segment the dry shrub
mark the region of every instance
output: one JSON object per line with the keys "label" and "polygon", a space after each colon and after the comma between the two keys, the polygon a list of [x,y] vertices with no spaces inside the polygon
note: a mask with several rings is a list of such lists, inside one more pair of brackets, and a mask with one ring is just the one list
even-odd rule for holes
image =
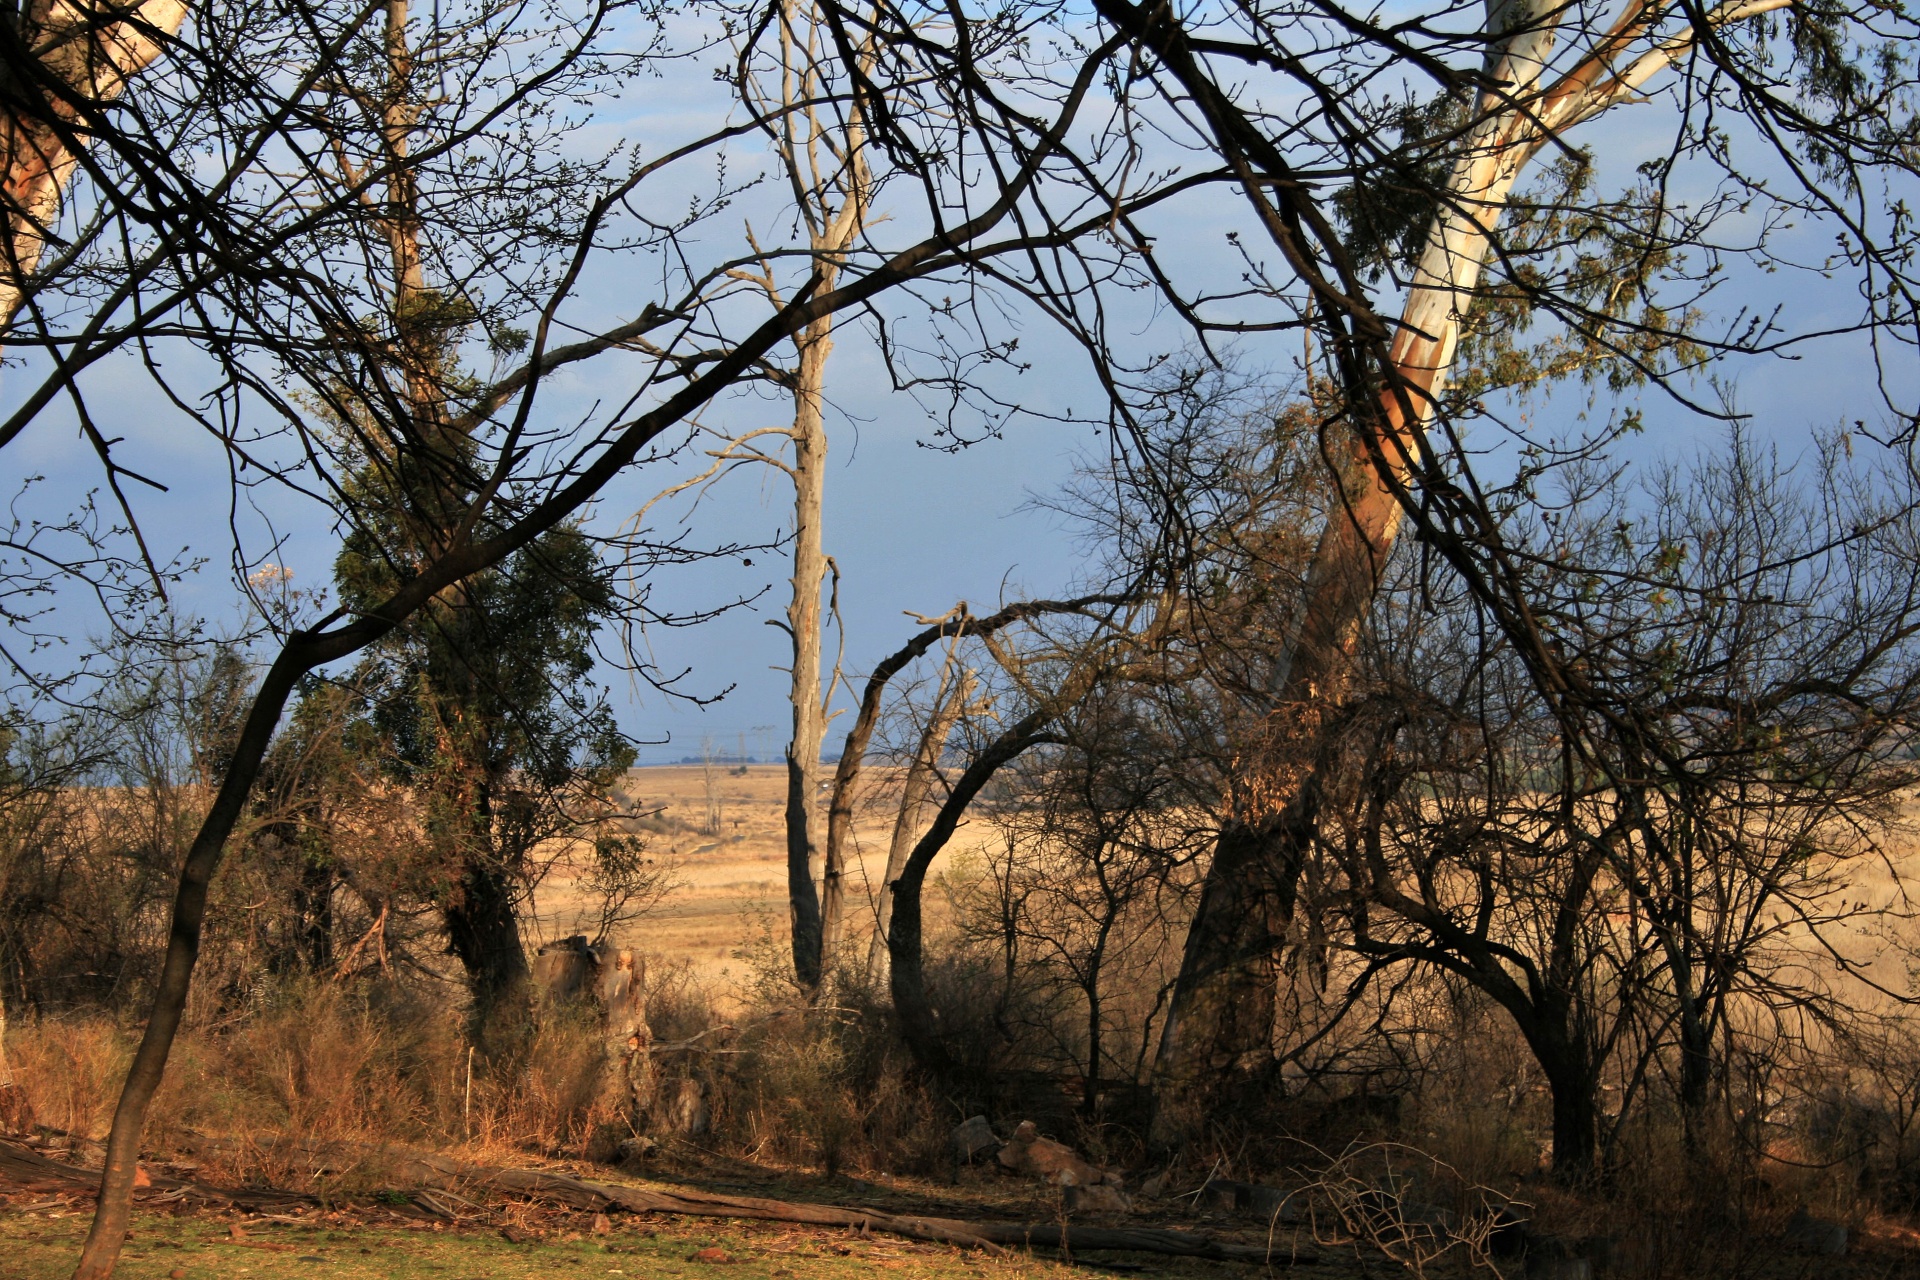
{"label": "dry shrub", "polygon": [[[222,1027],[199,1027],[179,1036],[149,1116],[146,1146],[162,1154],[190,1153],[217,1177],[318,1191],[371,1189],[387,1182],[373,1149],[386,1145],[451,1145],[577,1155],[600,1114],[604,1049],[590,1010],[566,1009],[544,1018],[505,1053],[490,1060],[472,1055],[461,1032],[463,1016],[428,989],[386,980],[344,985],[302,978],[263,989],[248,1017]],[[132,1034],[103,1016],[16,1020],[8,1044],[17,1075],[45,1126],[98,1140],[106,1131],[133,1046]]]}
{"label": "dry shrub", "polygon": [[131,1053],[131,1041],[105,1016],[28,1019],[16,1018],[9,1027],[7,1053],[18,1083],[25,1091],[41,1125],[85,1138],[101,1138],[106,1132]]}
{"label": "dry shrub", "polygon": [[746,950],[750,979],[726,1022],[720,1021],[719,1001],[685,970],[665,970],[649,983],[650,1026],[663,1050],[655,1060],[665,1094],[676,1079],[694,1079],[704,1088],[714,1142],[765,1163],[820,1170],[830,1178],[846,1171],[930,1171],[938,1166],[947,1130],[912,1075],[883,997],[868,981],[859,962],[836,967],[816,999],[810,1000],[787,981],[783,955],[764,943]]}
{"label": "dry shrub", "polygon": [[604,1036],[591,1005],[571,1003],[547,1011],[530,1032],[509,1049],[476,1069],[472,1109],[468,1111],[463,1087],[461,1120],[469,1138],[484,1146],[517,1148],[549,1155],[581,1155],[593,1130],[613,1117],[605,1087],[607,1061]]}

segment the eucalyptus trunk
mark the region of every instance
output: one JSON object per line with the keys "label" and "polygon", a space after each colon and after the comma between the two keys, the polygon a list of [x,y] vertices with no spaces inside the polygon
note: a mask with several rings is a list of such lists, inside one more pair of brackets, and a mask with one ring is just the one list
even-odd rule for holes
{"label": "eucalyptus trunk", "polygon": [[116,9],[72,0],[32,0],[23,10],[0,19],[5,26],[6,56],[0,59],[6,90],[0,97],[0,164],[5,164],[4,231],[0,244],[0,334],[10,329],[27,299],[80,157],[79,142],[86,137],[86,115],[119,99],[130,81],[158,59],[167,40],[178,33],[188,10],[179,0],[153,0]]}
{"label": "eucalyptus trunk", "polygon": [[1624,30],[1568,77],[1542,92],[1540,81],[1565,15],[1549,0],[1520,5],[1489,3],[1487,76],[1499,89],[1482,94],[1433,218],[1401,312],[1378,401],[1352,416],[1350,451],[1337,478],[1345,501],[1334,504],[1312,558],[1294,632],[1270,695],[1272,785],[1260,788],[1257,805],[1235,805],[1224,824],[1193,921],[1156,1058],[1156,1129],[1169,1140],[1168,1120],[1197,1111],[1225,1061],[1242,1063],[1271,1046],[1272,1028],[1253,1036],[1251,1022],[1272,1003],[1272,952],[1291,927],[1298,856],[1249,857],[1246,853],[1300,828],[1310,761],[1325,713],[1343,701],[1357,640],[1402,524],[1401,494],[1409,492],[1460,337],[1462,320],[1480,281],[1494,234],[1519,176],[1547,139],[1606,107],[1667,64],[1636,62],[1626,77],[1599,84]]}

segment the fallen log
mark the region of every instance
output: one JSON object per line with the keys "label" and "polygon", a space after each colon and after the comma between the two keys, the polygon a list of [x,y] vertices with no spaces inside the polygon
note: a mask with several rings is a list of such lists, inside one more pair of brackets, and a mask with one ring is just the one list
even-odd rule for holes
{"label": "fallen log", "polygon": [[[136,1198],[173,1201],[189,1199],[212,1205],[241,1207],[245,1209],[311,1202],[311,1197],[291,1192],[229,1192],[196,1181],[151,1174],[141,1169],[135,1191]],[[0,1176],[23,1182],[48,1180],[73,1184],[91,1192],[98,1191],[100,1171],[55,1160],[25,1144],[0,1137]]]}
{"label": "fallen log", "polygon": [[890,1214],[882,1211],[687,1190],[667,1191],[588,1181],[546,1171],[482,1166],[419,1152],[388,1152],[394,1172],[434,1185],[489,1185],[496,1189],[553,1200],[583,1210],[621,1209],[629,1212],[760,1219],[877,1231],[906,1238],[998,1251],[1007,1248],[1043,1248],[1064,1251],[1128,1251],[1277,1265],[1310,1265],[1317,1259],[1256,1245],[1222,1241],[1199,1233],[1147,1228],[1106,1228],[1053,1224],[999,1223]]}
{"label": "fallen log", "polygon": [[[1034,1248],[1073,1252],[1140,1252],[1282,1266],[1313,1264],[1314,1257],[1177,1230],[972,1221],[682,1189],[668,1190],[590,1181],[544,1170],[479,1165],[409,1148],[351,1148],[357,1158],[373,1157],[398,1180],[451,1189],[479,1185],[585,1210],[753,1219],[852,1229],[994,1252]],[[59,1163],[23,1145],[0,1139],[0,1173],[94,1185],[98,1172]],[[195,1182],[154,1176],[151,1191],[187,1195],[213,1203],[246,1207],[269,1200],[306,1199],[291,1193],[233,1194]],[[332,1159],[349,1150],[340,1144],[293,1141],[282,1145]]]}

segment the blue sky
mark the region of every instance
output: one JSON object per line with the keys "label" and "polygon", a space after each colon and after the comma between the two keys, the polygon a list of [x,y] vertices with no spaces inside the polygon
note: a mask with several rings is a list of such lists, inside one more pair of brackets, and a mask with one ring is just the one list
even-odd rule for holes
{"label": "blue sky", "polygon": [[[1059,489],[1079,459],[1104,456],[1107,442],[1096,430],[1027,418],[957,454],[927,449],[934,427],[912,398],[890,392],[872,343],[856,323],[841,327],[830,372],[832,445],[825,541],[840,565],[847,667],[856,677],[915,628],[902,612],[940,613],[962,598],[977,607],[1068,590],[1081,573],[1084,551],[1058,515],[1030,503]],[[666,609],[695,610],[770,587],[759,602],[694,629],[655,629],[646,637],[652,659],[668,672],[688,668],[687,691],[708,696],[734,686],[721,701],[702,710],[635,686],[612,668],[605,673],[626,731],[645,741],[643,764],[697,754],[709,738],[717,750],[776,755],[785,733],[785,637],[766,622],[783,611],[784,556],[777,554],[661,572],[653,586]],[[220,625],[235,617],[227,477],[219,451],[159,398],[131,355],[121,355],[89,376],[93,408],[110,434],[123,436],[126,462],[168,483],[167,493],[131,490],[155,549],[188,548],[212,561],[182,593],[181,604]],[[1810,430],[1857,418],[1884,423],[1870,355],[1856,338],[1808,345],[1794,360],[1759,358],[1724,370],[1761,438],[1776,440],[1790,456],[1804,449]],[[297,586],[324,586],[335,550],[324,510],[276,492],[258,491],[262,507],[237,515],[248,553],[291,567]],[[1083,354],[1036,319],[1018,312],[1026,372],[998,375],[997,393],[1049,414],[1092,410],[1098,396]],[[1241,204],[1216,193],[1169,213],[1155,229],[1163,255],[1184,279],[1232,281],[1242,268],[1227,233],[1254,234]],[[694,541],[769,541],[786,527],[791,502],[783,476],[747,467],[717,484],[688,519]],[[1850,284],[1801,273],[1768,276],[1741,266],[1713,304],[1728,316],[1743,305],[1789,304],[1792,328],[1815,329],[1848,322],[1859,306]],[[36,424],[5,452],[4,476],[46,473],[48,495],[70,494],[94,482],[95,464],[57,411]],[[585,148],[623,132],[676,133],[715,109],[710,83],[661,82],[575,140]],[[1581,131],[1616,177],[1666,146],[1670,115],[1658,103],[1624,109]],[[1648,390],[1640,396],[1650,430],[1628,447],[1640,458],[1679,455],[1716,439],[1720,429]],[[558,415],[622,393],[619,366],[597,364],[558,379],[542,409]],[[592,518],[616,524],[692,467],[685,463],[629,476],[609,490]],[[787,412],[784,400],[748,396],[714,408],[708,421],[733,430],[776,424]],[[596,272],[582,291],[588,308],[621,315],[636,286],[616,265]],[[1525,408],[1529,429],[1548,435],[1576,430],[1581,397],[1565,394]],[[1121,319],[1138,349],[1176,346],[1183,339],[1167,318],[1146,307]],[[1299,350],[1297,335],[1242,344],[1248,363],[1285,372]],[[1910,350],[1894,354],[1894,372],[1910,398],[1916,381]],[[693,505],[685,498],[655,509],[655,527],[671,527]],[[30,369],[0,374],[0,403],[30,384]],[[1795,231],[1809,261],[1824,253],[1825,232]],[[178,355],[175,373],[189,383],[206,373]],[[77,609],[68,624],[76,633],[98,628]],[[287,540],[272,550],[269,529]]]}

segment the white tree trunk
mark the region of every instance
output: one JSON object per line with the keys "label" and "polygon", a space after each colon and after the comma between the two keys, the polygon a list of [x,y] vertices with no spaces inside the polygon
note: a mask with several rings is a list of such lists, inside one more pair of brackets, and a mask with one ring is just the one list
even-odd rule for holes
{"label": "white tree trunk", "polygon": [[[79,97],[105,105],[122,94],[130,80],[159,58],[164,39],[178,33],[187,9],[179,0],[146,0],[120,20],[102,22],[121,8],[101,0],[34,0],[18,23],[20,42],[35,53],[43,70]],[[61,135],[89,123],[84,109],[42,98],[43,114],[14,107],[0,108],[0,161],[5,167],[5,227],[0,242],[0,333],[10,328],[26,300],[79,158]],[[38,97],[19,74],[14,76],[21,92]]]}
{"label": "white tree trunk", "polygon": [[[791,901],[798,977],[809,985],[816,983],[832,949],[828,921],[837,920],[841,887],[839,866],[822,866],[821,755],[827,727],[822,695],[823,606],[821,597],[827,571],[823,534],[825,468],[828,448],[823,411],[825,372],[832,345],[830,322],[823,320],[806,329],[799,342],[800,360],[795,375],[791,473],[795,494],[793,568],[787,617],[791,640],[790,700],[792,731],[786,754],[789,779],[786,821]],[[815,900],[812,887],[817,873],[822,886]]]}
{"label": "white tree trunk", "polygon": [[880,988],[890,982],[890,952],[886,941],[892,915],[894,888],[921,833],[922,823],[945,744],[973,689],[973,678],[950,664],[944,671],[929,719],[904,779],[886,864],[877,899],[876,929],[869,948],[868,969],[870,979]]}

